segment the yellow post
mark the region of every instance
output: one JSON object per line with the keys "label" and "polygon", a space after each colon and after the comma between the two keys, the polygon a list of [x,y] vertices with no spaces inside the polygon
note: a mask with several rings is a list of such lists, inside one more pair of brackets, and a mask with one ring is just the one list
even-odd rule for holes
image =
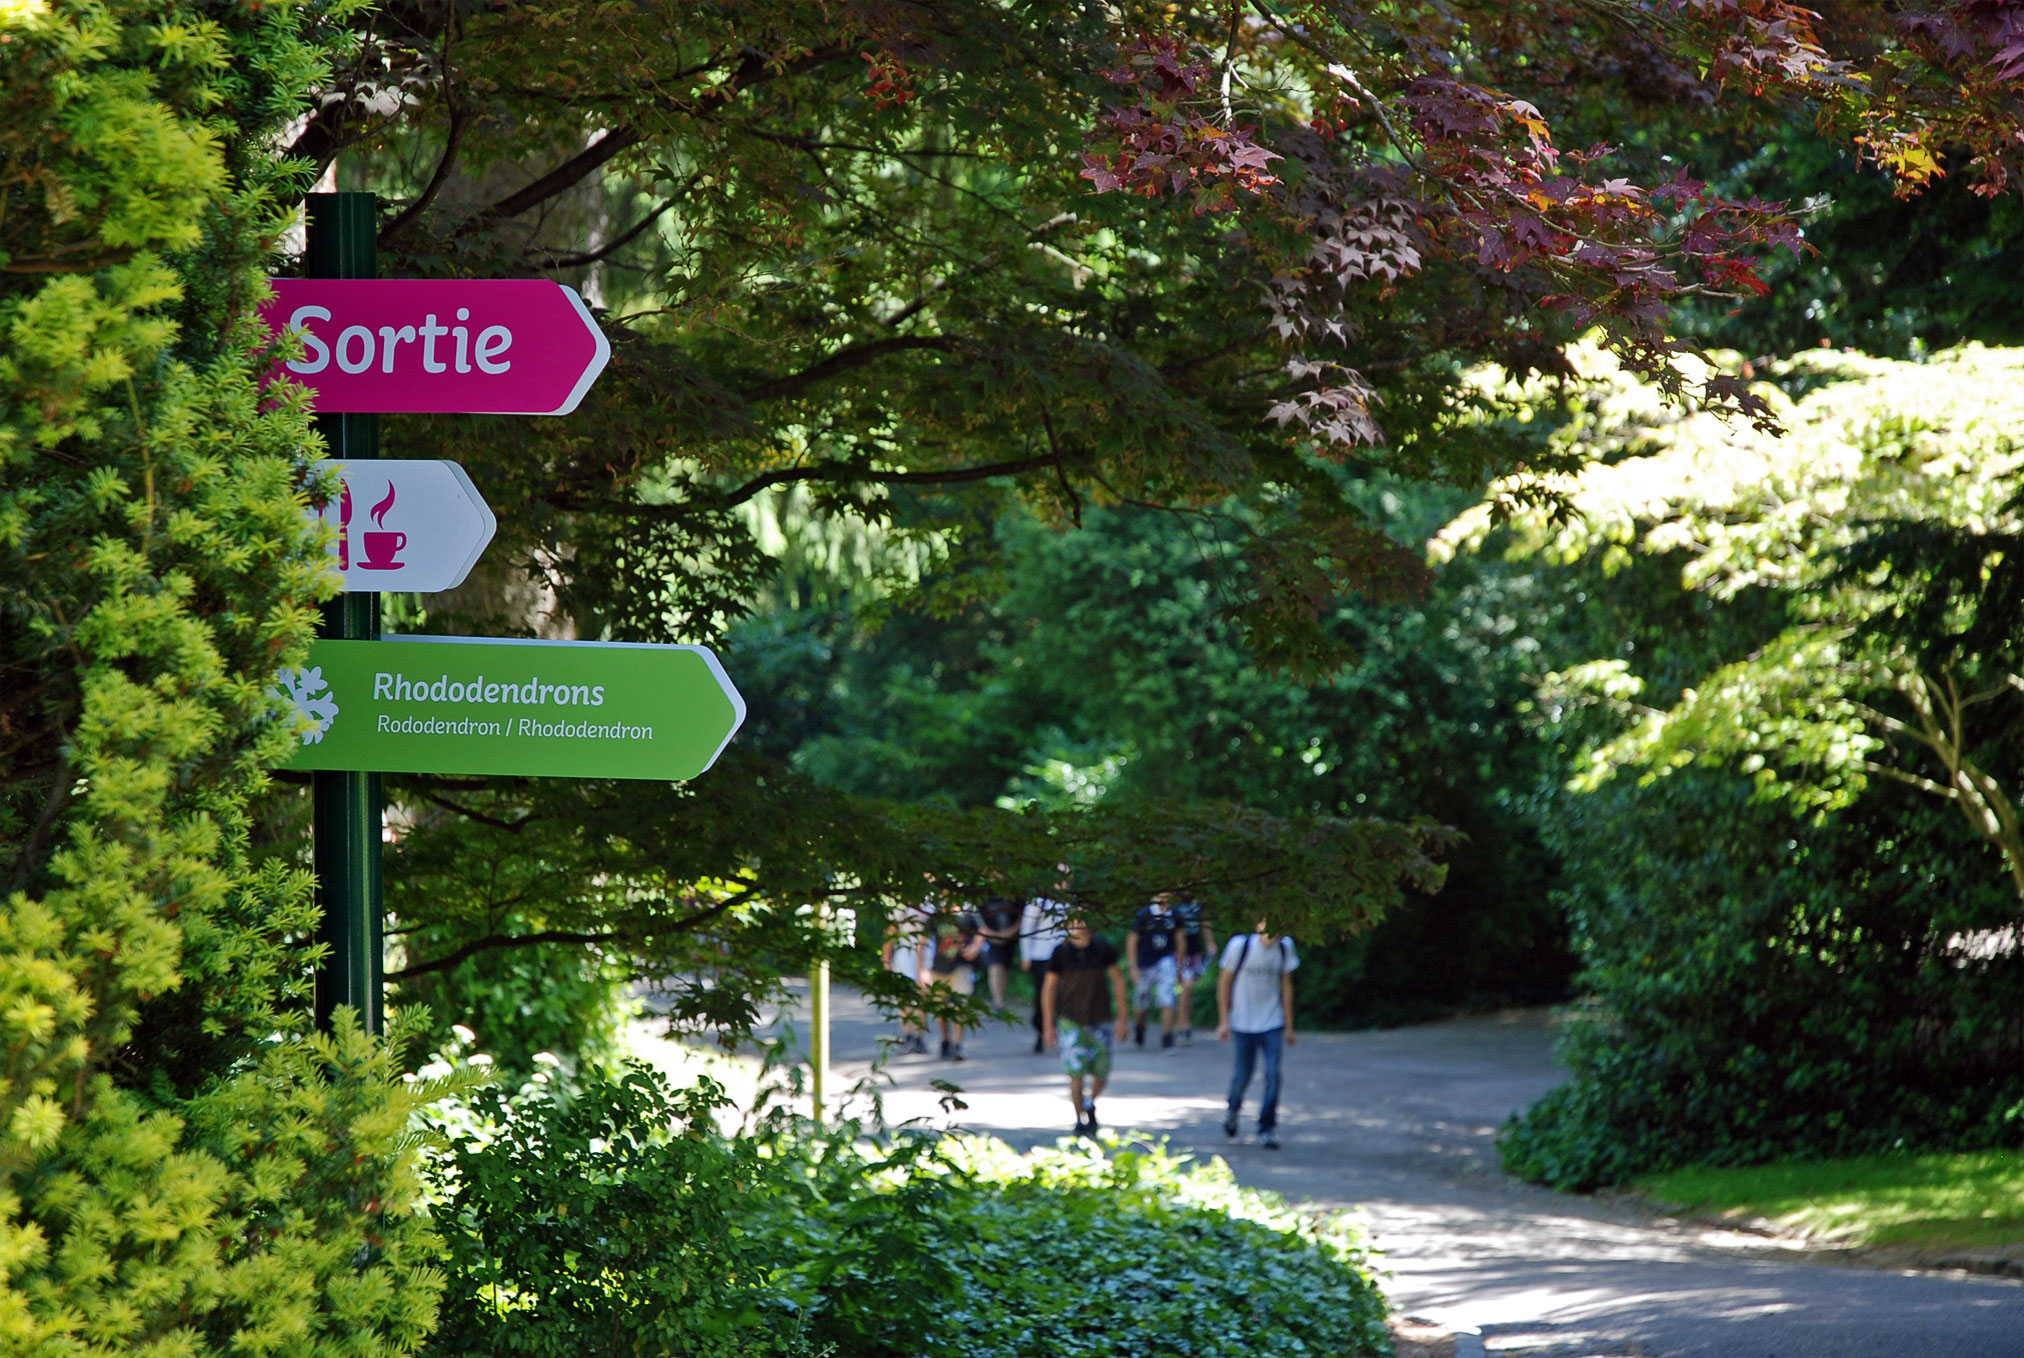
{"label": "yellow post", "polygon": [[[823,1120],[830,1045],[829,1014],[829,964],[825,957],[816,961],[811,971],[811,1081],[813,1116],[817,1124]],[[829,905],[824,902],[817,906],[819,929],[826,947],[828,940]]]}

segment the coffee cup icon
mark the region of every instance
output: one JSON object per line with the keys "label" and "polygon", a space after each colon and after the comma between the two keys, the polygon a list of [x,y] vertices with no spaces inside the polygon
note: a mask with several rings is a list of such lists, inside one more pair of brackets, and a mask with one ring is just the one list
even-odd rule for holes
{"label": "coffee cup icon", "polygon": [[395,559],[398,553],[405,548],[407,538],[405,533],[397,531],[377,531],[361,533],[365,558],[359,564],[362,568],[376,570],[399,570],[404,564]]}

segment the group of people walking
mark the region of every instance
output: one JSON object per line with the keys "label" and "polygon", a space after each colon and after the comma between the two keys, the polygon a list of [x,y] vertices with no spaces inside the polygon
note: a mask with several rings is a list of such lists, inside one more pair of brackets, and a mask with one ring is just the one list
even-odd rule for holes
{"label": "group of people walking", "polygon": [[[941,983],[957,994],[972,995],[979,970],[987,977],[993,1004],[1002,1009],[1015,958],[1033,980],[1034,1051],[1058,1050],[1068,1079],[1077,1135],[1093,1135],[1099,1128],[1097,1105],[1112,1071],[1113,1049],[1129,1040],[1144,1048],[1155,1015],[1160,1048],[1191,1044],[1193,988],[1208,970],[1217,943],[1197,901],[1177,901],[1163,894],[1137,911],[1123,950],[1094,932],[1078,910],[1050,899],[991,898],[974,910],[939,910],[924,904],[895,923],[886,942],[886,965],[927,988]],[[1257,1126],[1260,1145],[1275,1150],[1283,1051],[1295,1043],[1293,974],[1300,964],[1292,938],[1274,933],[1262,918],[1251,932],[1227,939],[1217,965],[1217,1039],[1234,1044],[1234,1060],[1223,1131],[1231,1141],[1239,1137],[1242,1103],[1261,1062],[1264,1079]],[[917,1011],[903,1015],[902,1052],[926,1053],[925,1016]],[[964,1061],[962,1025],[941,1016],[941,1057]]]}
{"label": "group of people walking", "polygon": [[[1018,955],[1023,923],[1021,903],[1005,897],[991,897],[978,908],[938,909],[932,901],[913,907],[892,923],[883,948],[887,968],[916,982],[924,992],[939,984],[959,996],[973,995],[979,972],[984,975],[994,1007],[1004,1007],[1010,969]],[[926,1054],[926,1016],[923,1010],[908,1009],[902,1015],[901,1054]],[[951,1060],[965,1061],[963,1024],[944,1015],[937,1018],[941,1033],[940,1057]]]}

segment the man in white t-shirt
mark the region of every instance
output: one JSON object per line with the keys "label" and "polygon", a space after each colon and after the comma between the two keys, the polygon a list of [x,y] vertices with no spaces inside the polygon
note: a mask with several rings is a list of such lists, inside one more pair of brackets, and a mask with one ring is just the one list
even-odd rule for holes
{"label": "man in white t-shirt", "polygon": [[1293,973],[1300,965],[1292,938],[1272,935],[1266,920],[1260,919],[1253,933],[1229,938],[1222,955],[1218,982],[1219,1040],[1235,1042],[1235,1059],[1224,1124],[1225,1137],[1236,1140],[1242,1102],[1261,1054],[1264,1061],[1264,1084],[1258,1123],[1260,1145],[1277,1150],[1276,1125],[1283,1047],[1295,1045]]}
{"label": "man in white t-shirt", "polygon": [[1027,900],[1023,909],[1018,938],[1019,959],[1031,978],[1034,990],[1034,1002],[1032,1023],[1035,1033],[1033,1051],[1038,1054],[1045,1050],[1042,998],[1043,985],[1053,954],[1064,939],[1064,921],[1069,909],[1062,903],[1042,897]]}

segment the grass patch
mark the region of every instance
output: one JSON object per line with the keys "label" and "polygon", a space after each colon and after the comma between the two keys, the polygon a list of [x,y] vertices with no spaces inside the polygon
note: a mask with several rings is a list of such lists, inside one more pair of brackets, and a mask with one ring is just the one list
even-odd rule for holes
{"label": "grass patch", "polygon": [[1829,1160],[1789,1161],[1748,1168],[1695,1167],[1639,1179],[1633,1187],[1646,1196],[1695,1215],[1762,1218],[1811,1238],[1865,1247],[1906,1248],[1935,1253],[2024,1243],[2024,1152],[1993,1151],[1976,1153],[1877,1155]]}

